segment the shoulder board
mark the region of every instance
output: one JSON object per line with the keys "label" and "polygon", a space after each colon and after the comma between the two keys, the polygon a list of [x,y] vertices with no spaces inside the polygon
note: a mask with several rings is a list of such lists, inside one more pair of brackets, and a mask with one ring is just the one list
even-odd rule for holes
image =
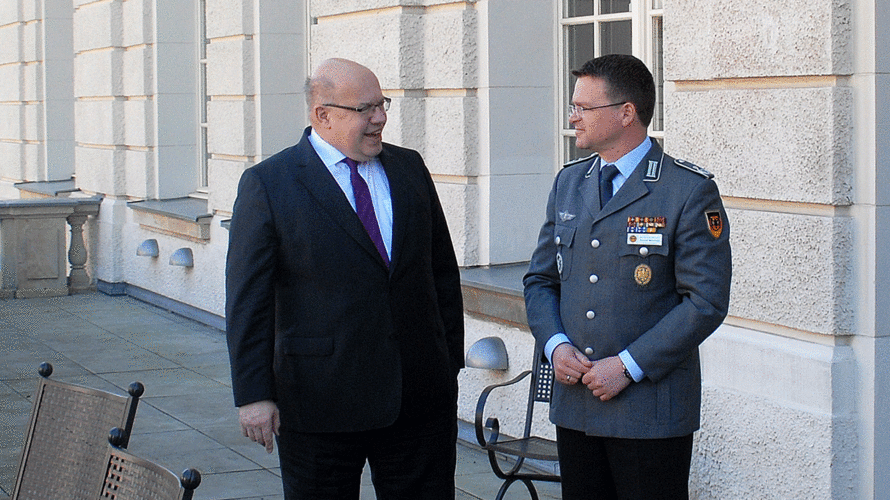
{"label": "shoulder board", "polygon": [[583,158],[572,160],[563,164],[563,168],[564,168],[578,164],[582,163],[589,160],[594,159],[598,157],[598,153],[593,153],[592,155]]}
{"label": "shoulder board", "polygon": [[675,159],[675,164],[679,166],[702,176],[708,179],[714,178],[714,175],[708,171],[694,164],[684,160],[679,159]]}

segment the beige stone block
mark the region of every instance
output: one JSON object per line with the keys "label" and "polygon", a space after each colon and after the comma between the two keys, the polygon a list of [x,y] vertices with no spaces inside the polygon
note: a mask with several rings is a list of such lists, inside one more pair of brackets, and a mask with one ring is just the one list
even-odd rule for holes
{"label": "beige stone block", "polygon": [[208,185],[211,186],[208,202],[208,207],[212,213],[218,211],[230,214],[233,209],[233,205],[237,195],[238,184],[243,173],[251,164],[246,162],[210,159],[207,166],[208,172]]}
{"label": "beige stone block", "polygon": [[126,193],[130,196],[138,198],[151,198],[156,196],[156,191],[155,182],[156,176],[155,169],[158,168],[156,160],[156,154],[154,150],[126,150],[119,153],[123,158],[123,162],[125,173],[125,185]]}
{"label": "beige stone block", "polygon": [[0,65],[0,103],[8,103],[12,101],[17,101],[24,100],[23,92],[27,91],[23,85],[23,73],[25,70],[25,66],[21,64],[12,63]]}
{"label": "beige stone block", "polygon": [[0,64],[4,64],[23,61],[20,55],[22,40],[22,33],[23,29],[21,24],[8,24],[10,25],[0,26]]}
{"label": "beige stone block", "polygon": [[125,157],[123,151],[114,149],[93,147],[82,145],[75,148],[75,174],[78,185],[83,191],[101,193],[111,196],[117,196],[126,195],[126,180]]}
{"label": "beige stone block", "polygon": [[[21,181],[25,179],[22,173],[23,144],[16,142],[7,142],[0,140],[0,158],[6,159],[0,162],[0,177],[13,181]],[[14,188],[0,184],[0,199],[5,198],[14,198],[19,196],[19,191]],[[5,106],[0,105],[0,110]]]}
{"label": "beige stone block", "polygon": [[122,1],[108,1],[106,2],[96,2],[83,5],[75,10],[73,17],[74,51],[79,52],[102,48],[122,46],[123,36]]}
{"label": "beige stone block", "polygon": [[22,100],[31,102],[51,98],[47,95],[42,95],[41,92],[43,91],[45,78],[44,71],[44,63],[28,64],[21,66]]}
{"label": "beige stone block", "polygon": [[44,128],[44,108],[43,103],[39,102],[22,105],[21,138],[26,141],[35,142],[44,140],[43,132]]}
{"label": "beige stone block", "polygon": [[728,214],[730,223],[733,254],[733,276],[729,315],[804,331],[830,335],[849,335],[854,332],[853,255],[852,220],[845,217],[828,217],[729,209]]}
{"label": "beige stone block", "polygon": [[127,0],[122,2],[121,10],[122,22],[122,45],[126,47],[142,44],[152,44],[155,40],[152,23],[154,2],[145,0]]}
{"label": "beige stone block", "polygon": [[406,53],[421,53],[424,79],[423,84],[425,88],[462,88],[478,86],[478,47],[477,14],[475,9],[448,9],[423,15],[420,20],[424,34],[422,50],[407,50]]}
{"label": "beige stone block", "polygon": [[207,46],[207,94],[212,95],[226,95],[230,96],[251,95],[256,93],[254,85],[254,45],[253,40],[236,38],[213,41]]}
{"label": "beige stone block", "polygon": [[420,129],[424,135],[424,145],[422,153],[431,172],[437,174],[463,176],[476,175],[478,163],[477,136],[478,130],[478,101],[473,97],[433,97],[423,99],[425,120],[424,127]]}
{"label": "beige stone block", "polygon": [[713,172],[724,196],[838,205],[852,204],[853,127],[852,122],[853,102],[852,89],[843,87],[813,88],[717,90],[698,92],[675,92],[667,95],[666,106],[665,142],[668,153],[691,161]]}
{"label": "beige stone block", "polygon": [[117,100],[103,100],[99,101],[80,100],[75,103],[75,114],[77,118],[77,125],[75,129],[75,140],[80,143],[99,145],[115,145],[124,143],[124,110],[123,101]]}
{"label": "beige stone block", "polygon": [[124,101],[120,104],[123,106],[123,119],[124,145],[132,147],[146,147],[154,145],[154,108],[153,101],[148,99],[133,100]]}
{"label": "beige stone block", "polygon": [[479,255],[480,237],[478,223],[480,218],[479,211],[479,186],[475,184],[466,184],[443,182],[436,182],[436,189],[445,214],[459,266],[469,266],[479,264]]}
{"label": "beige stone block", "polygon": [[4,2],[0,2],[0,26],[4,26],[18,22],[23,20],[19,8],[19,2],[11,1],[6,1]]}
{"label": "beige stone block", "polygon": [[121,55],[122,75],[122,89],[121,93],[126,96],[141,96],[153,94],[153,74],[154,50],[149,46],[138,46],[123,51]]}
{"label": "beige stone block", "polygon": [[[333,57],[340,57],[353,60],[370,68],[377,76],[383,89],[408,89],[419,88],[422,80],[422,32],[417,24],[417,15],[412,15],[412,32],[406,36],[404,26],[407,22],[401,16],[387,12],[371,16],[353,16],[327,21],[311,26],[310,65],[312,72],[323,60]],[[412,39],[417,41],[412,44],[408,42]],[[351,36],[343,36],[347,32]]]}
{"label": "beige stone block", "polygon": [[22,140],[22,131],[21,127],[22,121],[23,106],[13,103],[0,103],[0,139]]}
{"label": "beige stone block", "polygon": [[213,100],[207,104],[208,124],[208,149],[211,154],[217,154],[241,156],[253,156],[256,150],[255,129],[256,122],[254,102],[249,100]]}
{"label": "beige stone block", "polygon": [[42,143],[33,142],[21,144],[21,159],[20,168],[22,180],[33,181],[44,178],[45,173],[45,157]]}
{"label": "beige stone block", "polygon": [[43,35],[42,30],[43,26],[43,22],[33,22],[21,25],[20,36],[20,60],[24,62],[32,62],[42,60]]}
{"label": "beige stone block", "polygon": [[122,70],[124,53],[121,49],[107,49],[105,50],[92,51],[76,54],[74,62],[74,89],[75,97],[89,97],[122,95],[123,91],[124,74]]}
{"label": "beige stone block", "polygon": [[[858,440],[855,420],[850,416],[808,411],[792,405],[780,404],[760,396],[707,386],[703,388],[702,427],[696,434],[690,478],[690,498],[705,500],[732,499],[806,499],[825,498],[851,500],[856,497],[851,488],[859,469],[856,457]],[[770,373],[789,369],[783,366],[770,366]],[[741,370],[750,373],[751,367],[743,366]]]}
{"label": "beige stone block", "polygon": [[[253,34],[254,18],[254,2],[250,0],[206,0],[206,34],[209,39],[246,34]],[[290,8],[300,8],[295,5]]]}
{"label": "beige stone block", "polygon": [[[852,32],[850,3],[843,0],[796,1],[792,3],[763,0],[740,2],[733,0],[681,0],[665,3],[664,51],[666,75],[667,80],[700,80],[704,79],[839,74],[843,75],[852,73]],[[690,23],[690,18],[695,20],[694,27]]]}

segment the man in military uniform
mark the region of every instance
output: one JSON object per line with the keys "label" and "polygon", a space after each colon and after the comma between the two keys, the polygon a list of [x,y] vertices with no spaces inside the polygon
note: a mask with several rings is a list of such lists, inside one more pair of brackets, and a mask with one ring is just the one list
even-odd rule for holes
{"label": "man in military uniform", "polygon": [[700,425],[701,381],[698,346],[720,325],[727,313],[731,275],[729,225],[713,176],[702,168],[666,155],[646,133],[654,111],[655,91],[652,75],[641,61],[629,55],[607,55],[592,60],[573,73],[577,78],[570,108],[577,147],[595,152],[588,158],[568,163],[555,179],[546,210],[546,218],[524,282],[528,320],[532,332],[553,364],[556,381],[549,415],[556,427],[564,499],[688,499],[688,481],[694,432]]}

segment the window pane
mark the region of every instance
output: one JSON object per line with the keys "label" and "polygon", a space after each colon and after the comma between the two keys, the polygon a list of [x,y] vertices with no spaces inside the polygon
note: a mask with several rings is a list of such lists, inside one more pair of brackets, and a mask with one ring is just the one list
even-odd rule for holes
{"label": "window pane", "polygon": [[630,12],[630,0],[599,0],[600,6],[600,14],[610,14],[615,13]]}
{"label": "window pane", "polygon": [[663,1],[661,0],[652,0],[652,9],[662,9],[663,7]]}
{"label": "window pane", "polygon": [[606,22],[601,24],[600,32],[601,40],[600,39],[601,46],[600,55],[613,54],[623,54],[632,55],[632,43],[631,34],[632,24],[630,20],[620,21]]}
{"label": "window pane", "polygon": [[652,124],[652,129],[656,131],[663,131],[664,85],[663,48],[662,40],[663,34],[663,21],[661,17],[654,17],[652,20],[653,24],[652,41],[652,71],[656,89],[656,102]]}
{"label": "window pane", "polygon": [[583,64],[595,57],[594,38],[594,25],[588,24],[589,25],[566,26],[566,43],[565,50],[568,55],[568,70],[580,69]]}
{"label": "window pane", "polygon": [[593,15],[594,13],[594,0],[567,0],[565,6],[565,17],[577,17]]}

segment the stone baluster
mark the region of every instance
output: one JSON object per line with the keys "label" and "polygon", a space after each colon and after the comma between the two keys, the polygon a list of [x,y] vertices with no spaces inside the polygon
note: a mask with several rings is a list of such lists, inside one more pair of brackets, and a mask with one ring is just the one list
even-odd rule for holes
{"label": "stone baluster", "polygon": [[68,251],[68,258],[70,266],[70,270],[68,280],[68,286],[71,291],[85,290],[90,288],[91,280],[85,269],[85,265],[87,261],[87,251],[83,236],[83,227],[89,216],[85,214],[76,213],[67,217],[67,221],[70,227],[70,245]]}

